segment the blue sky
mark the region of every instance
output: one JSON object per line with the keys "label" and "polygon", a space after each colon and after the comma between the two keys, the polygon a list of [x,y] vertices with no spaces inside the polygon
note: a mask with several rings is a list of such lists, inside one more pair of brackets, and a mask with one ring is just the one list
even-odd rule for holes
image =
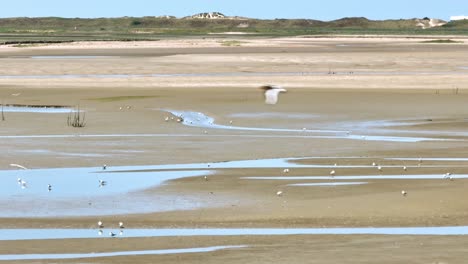
{"label": "blue sky", "polygon": [[72,17],[104,17],[172,15],[181,17],[201,12],[218,11],[228,15],[235,15],[256,18],[307,18],[323,20],[331,20],[344,17],[363,16],[372,19],[392,19],[422,17],[432,17],[448,20],[451,15],[468,15],[468,0],[350,0],[222,0],[1,0],[0,17],[18,17],[22,16],[37,17],[49,16]]}

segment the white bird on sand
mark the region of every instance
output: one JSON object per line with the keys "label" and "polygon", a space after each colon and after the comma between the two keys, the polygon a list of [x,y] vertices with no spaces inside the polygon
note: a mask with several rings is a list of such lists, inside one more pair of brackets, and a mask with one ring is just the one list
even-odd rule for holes
{"label": "white bird on sand", "polygon": [[407,167],[405,166],[403,166],[403,170],[406,171],[407,171]]}
{"label": "white bird on sand", "polygon": [[407,195],[407,192],[404,190],[402,190],[401,193],[404,197],[405,196]]}
{"label": "white bird on sand", "polygon": [[206,181],[208,181],[208,178],[205,174],[204,179]]}
{"label": "white bird on sand", "polygon": [[453,180],[452,175],[453,174],[449,172],[445,174],[444,178],[446,179]]}
{"label": "white bird on sand", "polygon": [[104,226],[103,227],[103,222],[102,221],[98,221],[98,223],[97,223],[99,228],[103,228]]}
{"label": "white bird on sand", "polygon": [[123,222],[119,222],[119,228],[124,228],[124,226]]}
{"label": "white bird on sand", "polygon": [[282,191],[277,191],[276,194],[277,196],[281,197],[283,193]]}
{"label": "white bird on sand", "polygon": [[10,164],[10,166],[15,167],[21,168],[22,169],[26,170],[29,169],[24,166],[17,164]]}
{"label": "white bird on sand", "polygon": [[330,173],[331,177],[334,177],[335,175],[335,170],[332,170]]}
{"label": "white bird on sand", "polygon": [[376,166],[376,163],[374,162],[373,161],[372,166]]}
{"label": "white bird on sand", "polygon": [[382,167],[380,166],[379,166],[376,168],[380,171],[382,171]]}
{"label": "white bird on sand", "polygon": [[287,168],[283,170],[283,173],[289,173],[289,169]]}
{"label": "white bird on sand", "polygon": [[279,86],[273,85],[267,85],[260,87],[263,91],[264,89],[265,103],[268,104],[276,104],[278,100],[278,96],[280,92],[287,92],[287,90]]}
{"label": "white bird on sand", "polygon": [[169,117],[167,115],[164,120],[167,122],[169,121]]}

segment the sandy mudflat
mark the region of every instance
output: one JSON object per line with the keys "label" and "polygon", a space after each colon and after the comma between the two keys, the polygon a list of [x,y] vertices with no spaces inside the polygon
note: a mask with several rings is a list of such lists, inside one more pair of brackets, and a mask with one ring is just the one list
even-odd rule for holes
{"label": "sandy mudflat", "polygon": [[[253,39],[240,37],[241,47],[225,47],[216,39],[162,40],[157,42],[117,43],[75,43],[26,48],[0,47],[0,99],[6,104],[79,106],[86,111],[86,127],[72,128],[66,125],[67,114],[14,113],[5,112],[5,121],[0,122],[0,169],[19,175],[9,164],[18,163],[34,169],[81,167],[107,167],[192,163],[211,163],[238,160],[307,157],[296,164],[328,165],[324,168],[291,168],[288,174],[281,167],[213,169],[207,181],[202,177],[181,178],[145,190],[115,195],[111,199],[115,205],[141,195],[154,198],[170,195],[193,198],[202,204],[201,208],[161,212],[157,211],[124,215],[51,217],[1,217],[1,228],[96,228],[97,219],[109,223],[125,222],[128,228],[195,227],[339,227],[468,226],[467,179],[446,180],[442,178],[445,173],[464,174],[468,173],[468,161],[455,158],[467,158],[468,79],[467,44],[422,44],[419,39],[393,38],[317,38]],[[250,236],[183,238],[103,238],[29,241],[0,241],[0,254],[37,253],[80,253],[197,247],[223,245],[246,245],[250,247],[206,253],[98,258],[83,260],[92,263],[180,263],[272,263],[418,263],[463,263],[467,255],[467,236],[300,235],[296,236]],[[333,169],[337,176],[440,174],[441,179],[367,179],[366,184],[325,187],[293,186],[288,184],[329,182],[339,180],[252,180],[244,177],[279,176],[328,176]],[[200,112],[215,119],[216,124],[248,128],[283,128],[291,131],[236,130],[194,127],[163,119],[172,116],[161,109]],[[278,105],[265,105],[259,86],[268,83],[284,85],[288,92],[281,95]],[[99,199],[92,197],[54,203],[58,208],[88,202],[99,204]],[[18,205],[16,196],[1,197],[0,205],[6,211]],[[307,130],[339,130],[343,133],[302,132],[303,128]],[[57,261],[61,263],[83,263],[80,259]],[[382,166],[382,172],[371,166],[374,161]],[[15,182],[0,182],[6,186],[18,187]],[[421,139],[407,142],[391,138]],[[276,194],[278,190],[284,191],[280,198]],[[27,205],[17,210],[30,210]],[[362,167],[341,167],[346,165],[357,165]],[[415,158],[405,160],[384,158]],[[370,140],[381,135],[384,139]],[[46,202],[39,206],[52,206]]]}

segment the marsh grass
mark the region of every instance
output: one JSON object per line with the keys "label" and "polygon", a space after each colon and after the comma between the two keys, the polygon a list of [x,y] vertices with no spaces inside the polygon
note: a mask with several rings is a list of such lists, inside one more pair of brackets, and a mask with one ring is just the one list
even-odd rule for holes
{"label": "marsh grass", "polygon": [[2,121],[5,121],[4,108],[4,104],[2,101],[1,108],[1,117]]}
{"label": "marsh grass", "polygon": [[82,113],[79,106],[74,110],[72,109],[69,114],[67,118],[67,124],[68,126],[77,127],[85,127],[86,123],[85,122],[85,114],[84,112]]}

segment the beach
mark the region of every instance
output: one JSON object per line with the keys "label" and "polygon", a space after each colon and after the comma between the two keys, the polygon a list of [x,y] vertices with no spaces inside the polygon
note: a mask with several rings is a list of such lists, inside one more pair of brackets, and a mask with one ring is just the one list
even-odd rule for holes
{"label": "beach", "polygon": [[[0,254],[81,253],[191,248],[232,245],[244,247],[197,253],[135,255],[87,258],[87,263],[146,263],[150,262],[231,263],[375,263],[461,263],[466,257],[467,235],[360,234],[328,234],[137,237],[124,237],[131,229],[186,228],[300,228],[425,227],[467,226],[467,220],[467,146],[468,42],[447,44],[424,43],[429,38],[345,36],[339,37],[255,38],[240,36],[235,41],[218,38],[169,39],[152,42],[85,42],[26,47],[0,47],[0,100],[4,106],[4,121],[0,121],[0,172],[4,176],[5,195],[0,198],[0,223],[3,229],[93,229],[95,236],[87,238],[0,240]],[[276,105],[265,104],[260,85],[278,84],[286,89]],[[67,117],[77,111],[84,112],[85,126],[80,128],[67,126]],[[121,236],[98,235],[100,219],[111,232],[119,233],[118,221],[123,221],[126,227]],[[48,106],[65,109],[63,113],[43,113]],[[69,187],[63,177],[84,177]],[[57,260],[61,263],[83,263],[79,257]],[[15,178],[25,179],[30,184],[22,191]],[[68,193],[82,184],[85,195]],[[22,113],[9,108],[27,106]],[[9,164],[22,164],[27,170],[15,168]],[[162,183],[148,179],[167,177]],[[98,179],[107,181],[107,186],[99,186]],[[34,263],[48,263],[47,258]],[[47,184],[54,188],[47,193]]]}

